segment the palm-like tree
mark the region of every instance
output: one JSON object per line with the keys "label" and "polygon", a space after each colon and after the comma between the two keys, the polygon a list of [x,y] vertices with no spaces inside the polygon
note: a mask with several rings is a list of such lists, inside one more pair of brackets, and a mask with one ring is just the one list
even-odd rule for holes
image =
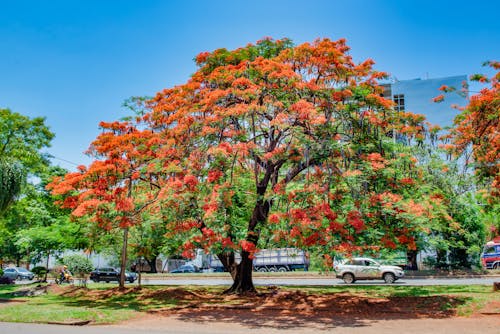
{"label": "palm-like tree", "polygon": [[22,183],[23,183],[25,176],[24,170],[20,164],[14,161],[6,160],[0,160],[0,214],[7,209],[7,208],[18,194],[20,193]]}

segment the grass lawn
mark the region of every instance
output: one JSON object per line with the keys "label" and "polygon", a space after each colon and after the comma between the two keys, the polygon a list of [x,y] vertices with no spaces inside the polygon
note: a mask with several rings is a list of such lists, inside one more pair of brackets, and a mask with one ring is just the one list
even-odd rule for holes
{"label": "grass lawn", "polygon": [[[417,297],[440,296],[451,296],[459,298],[464,303],[456,307],[457,315],[463,316],[467,316],[480,310],[489,302],[496,302],[500,303],[500,292],[493,292],[491,285],[465,285],[435,286],[395,286],[385,285],[375,286],[356,286],[342,287],[338,286],[322,288],[306,287],[307,291],[311,293],[334,293],[345,292],[366,297]],[[447,308],[447,305],[442,306]],[[500,313],[500,309],[497,311]]]}
{"label": "grass lawn", "polygon": [[[49,293],[50,294],[34,297],[29,297],[15,298],[17,302],[4,303],[0,303],[0,321],[11,322],[25,322],[44,323],[55,322],[70,323],[76,321],[84,321],[89,320],[94,323],[110,323],[117,322],[131,318],[135,313],[133,309],[126,307],[114,307],[111,305],[104,307],[96,305],[90,305],[81,300]],[[4,289],[0,287],[0,292]]]}
{"label": "grass lawn", "polygon": [[[89,284],[88,288],[51,286],[46,294],[34,297],[14,297],[11,293],[26,286],[0,286],[0,321],[15,322],[37,322],[41,323],[56,322],[90,321],[96,324],[113,323],[139,316],[145,312],[152,311],[169,310],[189,305],[198,309],[210,305],[246,305],[260,297],[223,297],[221,293],[224,287],[170,287],[164,286],[130,287],[120,292],[117,287],[106,284]],[[487,304],[492,302],[500,306],[500,293],[494,293],[491,286],[424,286],[420,287],[388,286],[357,286],[341,287],[337,286],[321,287],[282,287],[278,290],[283,293],[312,295],[323,298],[327,296],[348,295],[358,299],[371,299],[375,298],[395,300],[403,304],[410,298],[417,304],[425,304],[429,297],[442,296],[437,306],[438,310],[451,310],[455,314],[465,316],[478,312]],[[273,295],[268,293],[265,298],[272,299]],[[262,292],[270,291],[262,287]],[[276,303],[280,302],[277,298]]]}

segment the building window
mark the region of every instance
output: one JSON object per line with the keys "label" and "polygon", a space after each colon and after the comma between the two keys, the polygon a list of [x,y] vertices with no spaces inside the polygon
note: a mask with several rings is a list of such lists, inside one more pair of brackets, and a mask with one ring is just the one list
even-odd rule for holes
{"label": "building window", "polygon": [[395,110],[398,111],[405,111],[405,103],[404,94],[397,94],[393,96],[393,100],[395,103]]}

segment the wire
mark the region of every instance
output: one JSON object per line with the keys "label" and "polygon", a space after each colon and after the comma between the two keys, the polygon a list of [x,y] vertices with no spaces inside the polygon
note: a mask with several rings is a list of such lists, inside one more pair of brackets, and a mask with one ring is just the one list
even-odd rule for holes
{"label": "wire", "polygon": [[55,159],[71,164],[77,166],[81,165],[68,160],[54,156],[55,155],[51,155],[52,160],[53,159]]}

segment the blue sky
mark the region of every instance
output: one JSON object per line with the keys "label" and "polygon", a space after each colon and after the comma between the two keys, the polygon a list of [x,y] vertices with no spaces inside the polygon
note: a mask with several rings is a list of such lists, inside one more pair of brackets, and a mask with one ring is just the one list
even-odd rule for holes
{"label": "blue sky", "polygon": [[318,37],[347,38],[355,60],[375,59],[377,69],[389,72],[398,79],[430,78],[482,72],[481,63],[486,60],[500,60],[500,23],[496,1],[379,1],[375,0],[241,1],[149,1],[100,1],[88,0],[14,1],[0,0],[0,106],[30,116],[44,116],[56,137],[48,152],[55,156],[54,163],[70,169],[76,168],[70,163],[87,164],[91,161],[83,153],[98,133],[98,121],[113,120],[125,116],[122,101],[131,96],[152,95],[161,89],[185,82],[196,69],[192,60],[197,53],[223,47],[232,49],[268,36],[275,38],[289,37],[297,43],[313,40]]}

